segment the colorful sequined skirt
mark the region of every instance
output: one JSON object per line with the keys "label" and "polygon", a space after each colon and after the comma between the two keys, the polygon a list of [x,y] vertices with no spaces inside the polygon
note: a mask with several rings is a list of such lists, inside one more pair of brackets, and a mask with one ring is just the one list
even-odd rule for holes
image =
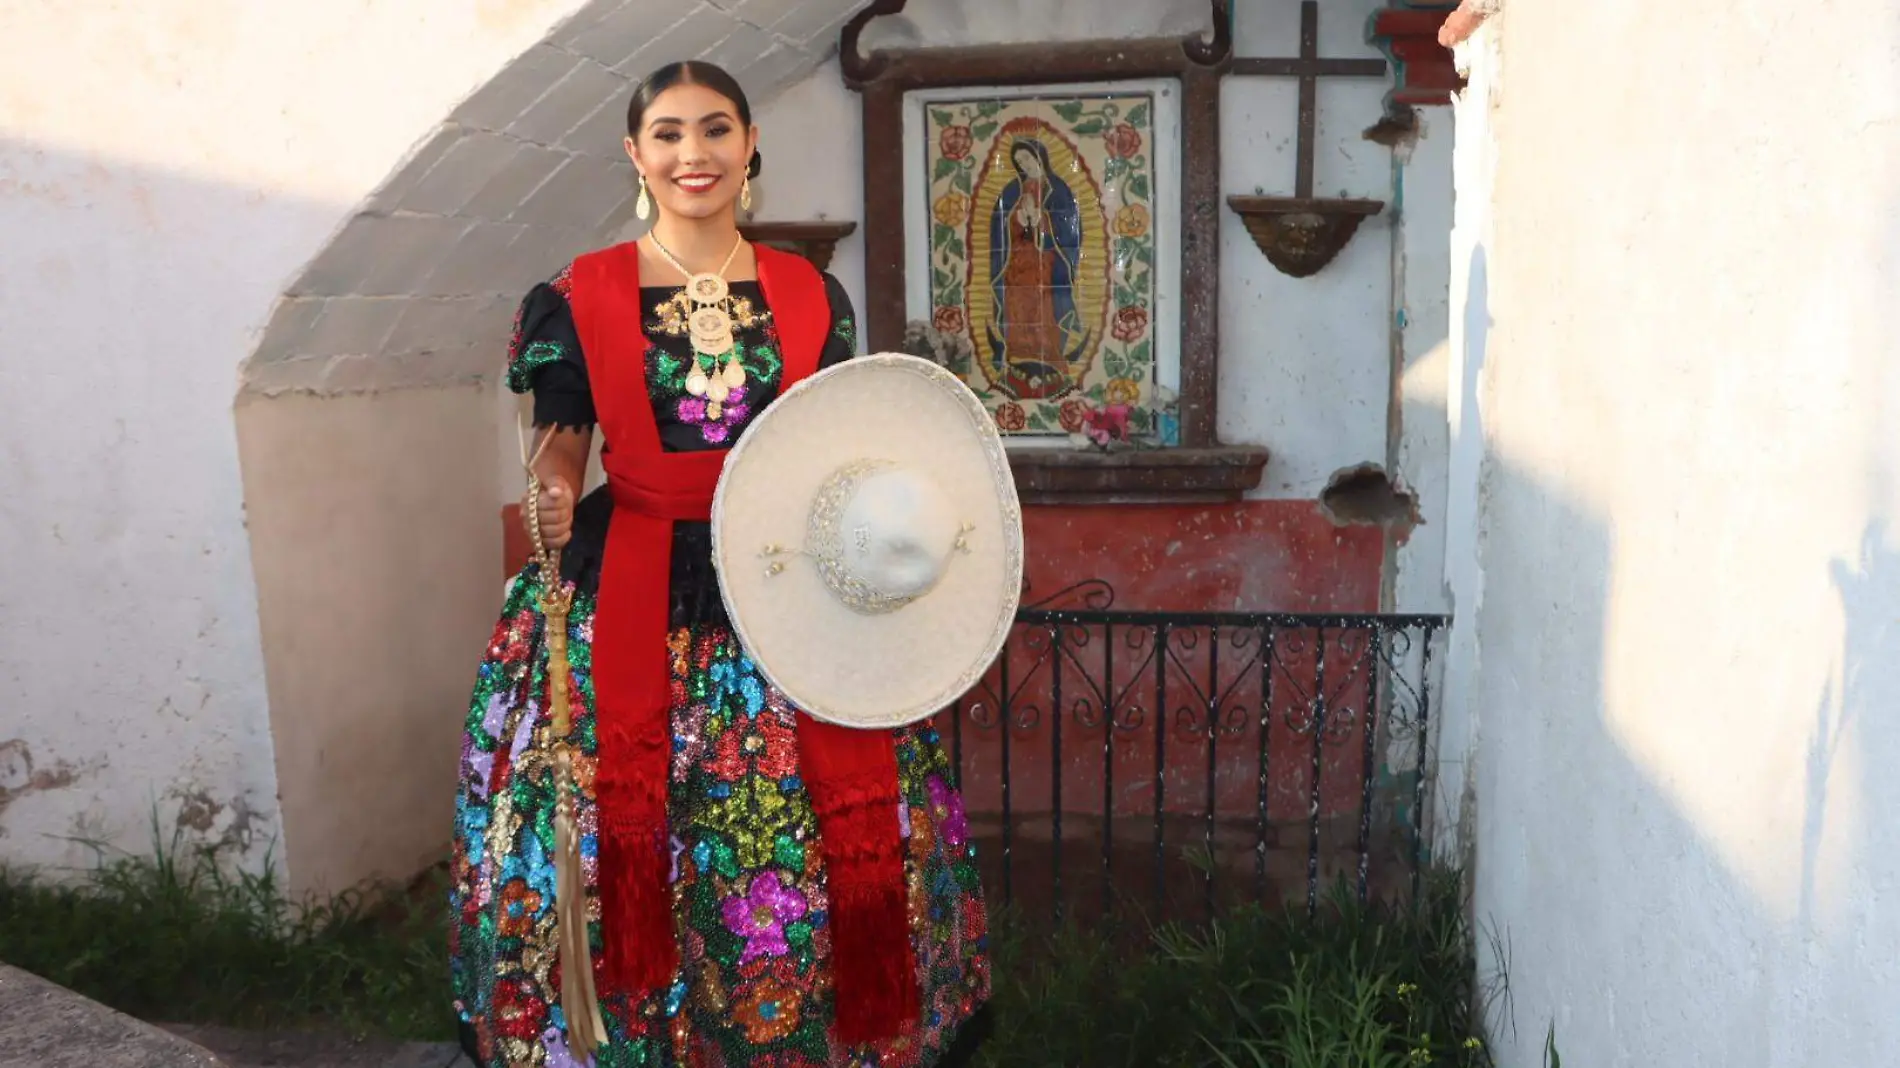
{"label": "colorful sequined skirt", "polygon": [[[593,1059],[598,1068],[834,1068],[920,1068],[934,1064],[989,993],[986,917],[963,809],[935,731],[922,725],[896,732],[911,928],[918,966],[923,1016],[914,1032],[876,1047],[841,1049],[832,1036],[826,884],[813,808],[800,780],[794,709],[764,680],[727,629],[702,627],[676,630],[669,639],[675,696],[669,817],[674,855],[673,886],[681,968],[673,987],[643,999],[610,996],[601,1003],[611,1042]],[[510,586],[504,610],[481,666],[465,729],[452,860],[450,951],[457,1011],[473,1030],[483,1068],[587,1065],[565,1048],[554,948],[554,809],[545,706],[546,664],[533,565]],[[571,611],[569,652],[577,690],[576,727],[585,757],[576,762],[584,864],[592,891],[594,745],[590,659],[593,599],[582,590]]]}

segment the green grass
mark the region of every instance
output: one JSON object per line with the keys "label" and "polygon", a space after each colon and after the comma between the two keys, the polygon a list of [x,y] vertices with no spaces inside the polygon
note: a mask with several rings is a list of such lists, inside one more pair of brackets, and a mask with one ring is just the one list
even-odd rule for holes
{"label": "green grass", "polygon": [[1490,1068],[1489,1054],[1479,1035],[1482,1000],[1457,876],[1445,873],[1430,880],[1418,907],[1362,906],[1338,893],[1312,919],[1300,910],[1241,908],[1193,928],[1169,925],[1132,940],[1107,937],[1100,926],[1070,927],[1052,936],[1026,937],[1010,922],[999,923],[993,999],[996,1034],[976,1061],[978,1068],[1119,1068],[1423,1068]]}
{"label": "green grass", "polygon": [[439,879],[407,889],[376,889],[347,893],[327,902],[297,907],[283,902],[281,889],[270,875],[230,874],[209,853],[181,850],[175,840],[148,857],[104,860],[75,885],[59,886],[0,867],[0,958],[138,1018],[259,1028],[317,1026],[410,1039],[448,1040],[454,1037],[444,930],[444,889]]}
{"label": "green grass", "polygon": [[[1239,909],[1191,926],[1074,926],[1037,935],[999,916],[994,960],[994,1031],[972,1068],[1490,1068],[1489,1056],[1478,1036],[1481,998],[1456,875],[1434,876],[1418,907],[1361,906],[1339,894],[1312,919],[1299,910]],[[366,891],[303,907],[288,907],[270,876],[227,875],[213,857],[172,846],[149,857],[103,862],[76,886],[56,886],[0,868],[0,958],[143,1019],[262,1028],[318,1027],[402,1039],[453,1039],[444,930],[445,889],[439,876],[402,890]]]}

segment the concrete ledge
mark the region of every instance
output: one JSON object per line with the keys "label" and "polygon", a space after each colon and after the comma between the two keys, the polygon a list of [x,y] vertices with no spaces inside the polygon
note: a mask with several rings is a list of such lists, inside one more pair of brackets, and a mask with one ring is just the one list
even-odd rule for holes
{"label": "concrete ledge", "polygon": [[31,1065],[35,1068],[229,1068],[203,1048],[30,974],[0,963],[0,1065]]}
{"label": "concrete ledge", "polygon": [[167,1024],[166,1029],[216,1053],[229,1068],[472,1068],[455,1043],[400,1042],[374,1039],[359,1039],[336,1033],[294,1031],[258,1032],[219,1027]]}

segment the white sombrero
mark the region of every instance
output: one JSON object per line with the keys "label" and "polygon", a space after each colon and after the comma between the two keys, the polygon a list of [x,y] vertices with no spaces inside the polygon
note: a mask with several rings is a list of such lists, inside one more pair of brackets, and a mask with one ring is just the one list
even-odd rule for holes
{"label": "white sombrero", "polygon": [[864,729],[897,727],[929,718],[971,688],[1002,649],[1019,602],[1024,562],[1020,507],[998,429],[976,396],[951,372],[918,357],[887,353],[853,359],[815,373],[769,404],[728,456],[711,511],[713,552],[724,600],[737,635],[766,678],[809,716],[835,724]]}

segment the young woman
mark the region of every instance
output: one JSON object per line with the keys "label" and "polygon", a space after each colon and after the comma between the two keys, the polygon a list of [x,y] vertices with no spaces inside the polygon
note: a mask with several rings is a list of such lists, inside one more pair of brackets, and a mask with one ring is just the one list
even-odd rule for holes
{"label": "young woman", "polygon": [[[815,724],[765,681],[730,631],[711,564],[707,510],[724,452],[790,383],[855,352],[853,316],[843,288],[799,258],[743,242],[734,216],[761,164],[749,106],[738,84],[718,67],[690,61],[661,68],[639,85],[629,109],[626,149],[639,172],[638,212],[654,220],[649,237],[581,257],[522,302],[507,376],[512,390],[533,393],[541,496],[533,503],[543,543],[562,550],[559,580],[575,591],[569,624],[580,835],[605,1046],[569,1049],[556,948],[554,792],[540,595],[547,577],[532,563],[514,581],[481,669],[466,723],[453,861],[451,956],[465,1043],[483,1068],[548,1065],[653,1066],[927,1066],[941,1063],[989,992],[985,914],[960,801],[935,732],[925,726],[875,733],[882,761],[858,759],[872,735]],[[608,485],[576,500],[596,427],[602,432]]]}

